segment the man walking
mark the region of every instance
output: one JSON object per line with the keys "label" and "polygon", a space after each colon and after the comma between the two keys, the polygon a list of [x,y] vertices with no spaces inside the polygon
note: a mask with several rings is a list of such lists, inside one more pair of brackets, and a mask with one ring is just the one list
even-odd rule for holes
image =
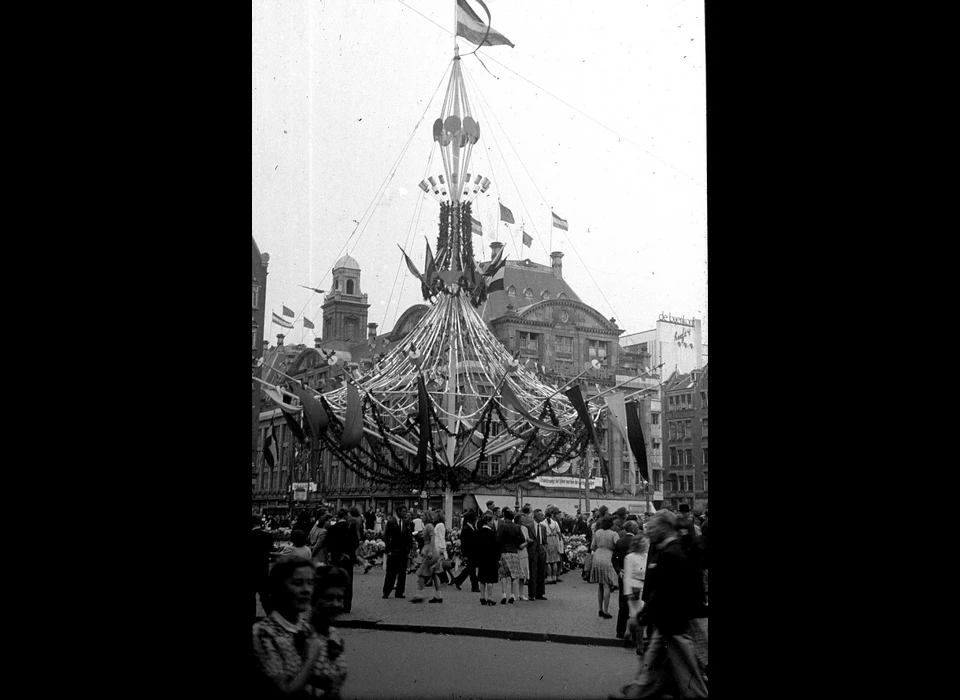
{"label": "man walking", "polygon": [[383,599],[388,598],[391,592],[396,589],[395,598],[404,599],[404,595],[408,556],[413,543],[413,534],[405,523],[406,511],[405,506],[398,506],[395,510],[395,516],[387,522],[384,538],[386,559],[386,573],[383,588]]}
{"label": "man walking", "polygon": [[345,591],[343,613],[349,613],[352,607],[354,575],[354,567],[356,563],[356,553],[359,546],[359,538],[355,519],[348,520],[348,511],[342,508],[337,515],[337,521],[330,529],[324,542],[324,547],[327,551],[329,564],[344,569],[349,579],[349,584]]}
{"label": "man walking", "polygon": [[707,690],[693,643],[691,621],[698,617],[702,608],[702,581],[700,573],[684,552],[676,531],[677,518],[671,511],[661,510],[648,521],[645,530],[650,539],[652,549],[657,549],[656,563],[649,564],[644,591],[647,603],[642,615],[654,628],[635,681],[623,689],[626,698],[658,697],[665,691],[677,697],[708,697]]}
{"label": "man walking", "polygon": [[272,555],[275,550],[273,537],[262,529],[262,518],[254,513],[252,517],[252,544],[250,564],[250,575],[255,595],[254,614],[254,622],[257,617],[256,613],[257,609],[256,599],[259,594],[261,606],[267,616],[273,611],[267,593],[267,586],[269,567]]}
{"label": "man walking", "polygon": [[625,521],[624,530],[614,547],[614,552],[612,556],[612,564],[619,577],[618,604],[618,613],[616,627],[616,636],[619,640],[625,638],[629,613],[628,594],[623,583],[624,569],[624,560],[629,551],[631,539],[637,535],[639,527],[636,521]]}
{"label": "man walking", "polygon": [[468,574],[471,582],[471,592],[480,592],[478,573],[478,560],[476,546],[476,523],[477,515],[472,509],[463,516],[463,525],[460,531],[461,552],[466,562],[464,569],[452,582],[459,591]]}
{"label": "man walking", "polygon": [[531,542],[527,547],[530,578],[528,585],[528,597],[532,600],[548,600],[545,596],[546,564],[546,544],[547,530],[543,523],[544,513],[540,508],[534,511],[534,523],[531,529]]}

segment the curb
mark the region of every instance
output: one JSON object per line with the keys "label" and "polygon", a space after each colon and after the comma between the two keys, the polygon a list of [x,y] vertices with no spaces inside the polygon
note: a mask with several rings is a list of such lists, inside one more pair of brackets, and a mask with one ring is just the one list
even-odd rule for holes
{"label": "curb", "polygon": [[338,620],[335,626],[339,628],[372,629],[384,631],[392,631],[494,638],[518,641],[533,641],[596,646],[623,647],[623,641],[616,638],[611,639],[586,636],[511,630],[483,629],[460,627],[390,623],[368,620]]}

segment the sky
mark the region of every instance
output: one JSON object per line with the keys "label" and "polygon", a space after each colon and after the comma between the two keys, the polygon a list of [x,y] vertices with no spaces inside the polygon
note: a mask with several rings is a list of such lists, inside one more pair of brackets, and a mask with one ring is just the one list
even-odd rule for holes
{"label": "sky", "polygon": [[[516,45],[485,47],[471,57],[475,45],[458,37],[462,67],[481,135],[473,153],[471,172],[489,176],[494,185],[473,204],[485,234],[473,240],[479,259],[489,260],[492,240],[503,241],[508,257],[550,265],[550,250],[563,251],[563,276],[584,302],[615,319],[626,334],[653,328],[661,312],[703,319],[706,342],[707,219],[706,174],[706,88],[703,5],[700,0],[574,2],[570,0],[487,0],[493,27]],[[427,238],[436,247],[439,205],[417,187],[423,177],[443,172],[431,127],[440,114],[454,47],[455,0],[254,0],[252,26],[252,232],[260,250],[270,254],[266,293],[267,319],[285,305],[297,314],[296,330],[287,332],[287,342],[312,342],[314,331],[302,330],[302,315],[322,330],[321,297],[297,285],[330,289],[333,263],[347,253],[361,266],[361,290],[369,296],[368,321],[379,324],[378,332],[388,332],[404,309],[424,301],[396,246],[405,248],[422,271]],[[511,209],[518,225],[499,224],[497,200]],[[570,223],[568,233],[550,226],[552,210]],[[530,248],[521,245],[521,223],[534,240]],[[281,328],[273,325],[264,336],[274,343]],[[482,19],[487,17],[477,2],[470,2]]]}

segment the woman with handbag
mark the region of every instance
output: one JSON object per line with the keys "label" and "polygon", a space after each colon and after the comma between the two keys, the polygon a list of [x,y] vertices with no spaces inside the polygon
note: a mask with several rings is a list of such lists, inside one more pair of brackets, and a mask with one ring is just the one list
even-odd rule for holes
{"label": "woman with handbag", "polygon": [[599,616],[605,619],[609,619],[613,617],[609,612],[609,605],[611,590],[619,584],[618,576],[612,564],[614,546],[619,539],[618,535],[610,529],[613,523],[613,517],[605,514],[597,524],[597,528],[591,543],[593,553],[589,582],[598,584],[598,596]]}

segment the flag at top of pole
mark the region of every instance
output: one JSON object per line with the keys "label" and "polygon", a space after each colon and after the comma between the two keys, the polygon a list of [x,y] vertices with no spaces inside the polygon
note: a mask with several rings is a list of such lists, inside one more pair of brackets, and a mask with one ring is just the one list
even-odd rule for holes
{"label": "flag at top of pole", "polygon": [[500,203],[499,202],[500,214],[500,220],[506,223],[515,224],[515,220],[513,215],[510,209]]}
{"label": "flag at top of pole", "polygon": [[556,213],[551,212],[552,216],[552,226],[560,229],[568,232],[568,224],[567,220],[561,218],[555,214]]}
{"label": "flag at top of pole", "polygon": [[488,16],[488,23],[483,22],[479,17],[469,6],[466,0],[457,0],[457,27],[456,34],[479,46],[485,45],[489,46],[502,45],[515,46],[504,35],[489,26],[490,12],[483,0],[477,0]]}

